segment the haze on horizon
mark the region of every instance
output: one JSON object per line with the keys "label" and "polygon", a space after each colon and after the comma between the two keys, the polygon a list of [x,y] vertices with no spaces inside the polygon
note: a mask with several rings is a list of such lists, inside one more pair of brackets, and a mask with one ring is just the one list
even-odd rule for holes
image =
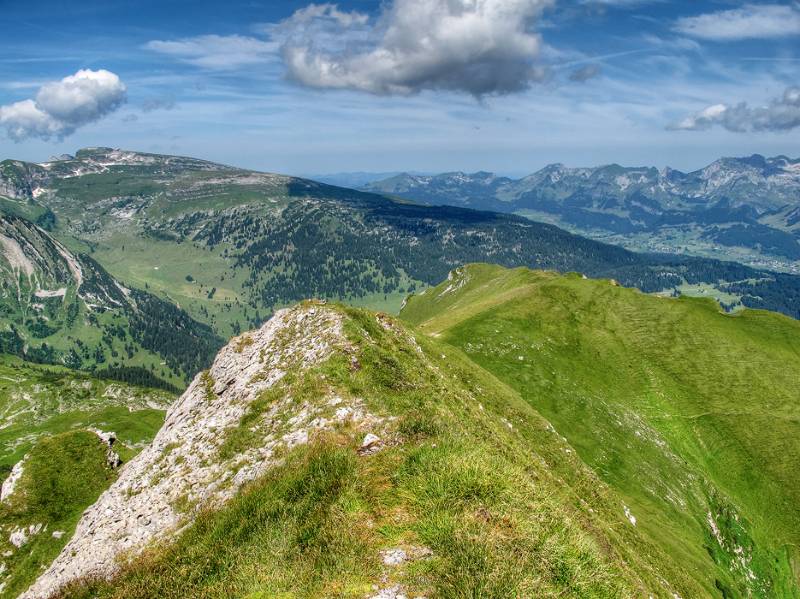
{"label": "haze on horizon", "polygon": [[333,4],[291,0],[276,2],[85,2],[78,5],[46,0],[33,6],[14,2],[3,6],[0,69],[0,157],[39,161],[86,146],[111,146],[144,151],[188,155],[255,169],[296,174],[366,171],[492,171],[510,174],[527,174],[551,162],[584,167],[611,162],[695,170],[722,156],[758,154],[797,156],[800,124],[800,8],[796,2],[613,0],[349,0]]}

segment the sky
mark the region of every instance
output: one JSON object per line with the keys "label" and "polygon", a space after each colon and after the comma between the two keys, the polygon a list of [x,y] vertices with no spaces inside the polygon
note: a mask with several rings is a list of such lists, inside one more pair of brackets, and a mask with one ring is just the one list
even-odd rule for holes
{"label": "sky", "polygon": [[0,157],[40,161],[87,146],[109,146],[141,151],[187,155],[264,171],[299,174],[363,171],[491,171],[512,175],[528,174],[549,163],[585,166],[613,163],[697,170],[719,157],[754,154],[800,156],[800,1],[748,2],[725,0],[357,0],[315,4],[300,0],[225,1],[181,0],[0,1]]}

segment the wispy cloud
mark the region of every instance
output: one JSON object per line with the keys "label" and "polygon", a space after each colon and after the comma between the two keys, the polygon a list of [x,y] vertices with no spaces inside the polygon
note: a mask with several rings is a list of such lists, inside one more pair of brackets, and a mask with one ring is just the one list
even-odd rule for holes
{"label": "wispy cloud", "polygon": [[158,110],[173,110],[176,106],[176,102],[175,97],[171,95],[147,98],[141,104],[141,110],[146,113]]}
{"label": "wispy cloud", "polygon": [[589,5],[595,5],[611,7],[631,7],[645,4],[660,3],[666,0],[581,0],[580,4]]}
{"label": "wispy cloud", "polygon": [[588,64],[573,71],[569,76],[570,81],[582,83],[587,81],[600,75],[602,71],[601,67],[597,63]]}
{"label": "wispy cloud", "polygon": [[678,19],[674,27],[676,31],[692,37],[715,41],[731,41],[748,39],[773,38],[800,35],[800,10],[795,6],[772,4],[748,4],[738,8]]}
{"label": "wispy cloud", "polygon": [[183,62],[197,66],[212,69],[235,69],[276,60],[280,44],[273,41],[267,41],[253,37],[237,35],[220,36],[212,34],[172,40],[153,40],[146,43],[144,47],[149,50],[178,59]]}
{"label": "wispy cloud", "polygon": [[718,125],[732,132],[765,131],[788,131],[800,126],[800,87],[791,87],[786,89],[781,97],[773,99],[767,106],[750,107],[745,101],[732,105],[722,103],[713,105],[687,117],[669,127],[676,130],[689,130],[693,131],[706,130]]}
{"label": "wispy cloud", "polygon": [[0,124],[12,140],[17,141],[35,137],[46,140],[53,138],[62,139],[71,134],[80,127],[98,120],[120,107],[126,101],[126,87],[117,75],[106,70],[80,70],[74,74],[57,81],[42,85],[34,99],[28,99],[0,107]]}
{"label": "wispy cloud", "polygon": [[0,89],[14,90],[31,89],[35,89],[40,87],[43,83],[42,81],[28,80],[19,80],[15,81],[10,81],[0,82]]}

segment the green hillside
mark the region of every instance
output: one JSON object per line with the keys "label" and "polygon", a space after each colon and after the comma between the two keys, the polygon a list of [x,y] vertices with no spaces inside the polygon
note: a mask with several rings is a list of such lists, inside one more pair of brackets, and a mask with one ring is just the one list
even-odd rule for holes
{"label": "green hillside", "polygon": [[713,300],[653,297],[600,280],[521,269],[509,270],[487,265],[472,265],[456,270],[448,281],[409,300],[400,316],[424,332],[460,350],[515,391],[554,425],[588,466],[621,495],[639,531],[667,552],[712,594],[716,588],[726,596],[797,596],[797,547],[800,542],[800,482],[795,470],[800,454],[800,406],[797,389],[800,378],[800,323],[776,314],[750,310],[727,316]]}
{"label": "green hillside", "polygon": [[[11,356],[1,356],[0,361],[0,480],[17,479],[0,501],[0,550],[3,554],[0,576],[0,595],[15,596],[27,587],[68,541],[81,514],[117,476],[107,461],[108,446],[90,429],[114,432],[116,440],[112,448],[123,462],[132,458],[148,443],[163,423],[165,410],[175,397],[162,390],[141,388],[114,381],[99,379],[64,368],[33,365]],[[11,472],[15,464],[21,473],[19,477]]]}
{"label": "green hillside", "polygon": [[163,413],[176,396],[163,390],[138,387],[115,381],[101,379],[61,367],[35,365],[11,356],[0,356],[0,468],[7,474],[10,469],[40,437],[64,432],[78,428],[94,427],[106,430],[113,430],[124,445],[139,446],[150,439],[163,421]]}
{"label": "green hillside", "polygon": [[[221,457],[259,444],[264,415],[274,403],[290,400],[280,417],[287,428],[299,410],[314,413],[335,398],[339,407],[357,401],[384,423],[375,448],[363,450],[363,431],[346,424],[312,437],[309,443],[287,451],[281,465],[247,487],[222,508],[200,511],[176,541],[152,546],[108,582],[93,580],[74,583],[62,597],[349,597],[394,596],[391,591],[413,597],[580,597],[701,596],[703,583],[625,518],[622,499],[583,464],[574,451],[518,393],[451,347],[413,332],[386,315],[329,306],[323,309],[342,313],[348,344],[314,368],[288,375],[249,406],[238,428],[229,430]],[[291,344],[298,333],[287,329],[284,343]]]}
{"label": "green hillside", "polygon": [[223,341],[206,325],[195,321],[178,306],[143,290],[125,287],[88,255],[72,252],[43,228],[24,218],[6,212],[0,206],[0,353],[14,354],[34,362],[65,365],[75,369],[92,370],[124,381],[176,390],[208,362]]}

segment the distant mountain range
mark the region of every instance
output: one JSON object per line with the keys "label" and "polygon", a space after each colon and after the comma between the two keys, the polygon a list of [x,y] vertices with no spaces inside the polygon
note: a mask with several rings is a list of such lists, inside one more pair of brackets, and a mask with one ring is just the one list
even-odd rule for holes
{"label": "distant mountain range", "polygon": [[[453,267],[475,261],[583,273],[591,277],[611,278],[642,291],[716,296],[728,310],[744,306],[774,310],[800,318],[800,277],[710,259],[639,253],[571,234],[555,226],[514,215],[449,206],[430,206],[283,175],[250,171],[189,158],[98,148],[90,148],[40,164],[11,160],[0,162],[0,273],[3,293],[0,302],[3,351],[34,360],[96,370],[134,383],[180,385],[207,364],[224,339],[261,323],[276,309],[310,297],[340,300],[396,313],[407,295],[442,280]],[[619,203],[634,206],[627,196]]]}
{"label": "distant mountain range", "polygon": [[723,158],[698,171],[687,173],[668,168],[661,170],[651,167],[624,167],[614,164],[592,168],[571,168],[555,163],[521,179],[513,179],[486,172],[467,173],[455,172],[429,176],[402,174],[365,185],[363,189],[431,204],[440,204],[515,213],[557,224],[575,232],[641,250],[689,253],[736,260],[760,266],[800,271],[800,160],[781,156],[770,158],[755,155],[744,158]]}

